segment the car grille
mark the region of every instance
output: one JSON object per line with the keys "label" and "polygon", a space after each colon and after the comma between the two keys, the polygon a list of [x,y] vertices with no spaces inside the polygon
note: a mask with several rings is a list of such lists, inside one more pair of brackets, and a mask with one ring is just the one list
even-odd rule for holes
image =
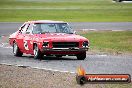
{"label": "car grille", "polygon": [[75,47],[79,47],[79,42],[53,42],[52,45],[53,43],[53,48],[62,48]]}

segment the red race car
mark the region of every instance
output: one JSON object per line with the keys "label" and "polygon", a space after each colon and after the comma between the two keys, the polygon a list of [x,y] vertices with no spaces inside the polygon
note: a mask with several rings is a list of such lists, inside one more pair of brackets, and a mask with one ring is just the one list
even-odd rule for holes
{"label": "red race car", "polygon": [[60,57],[68,55],[69,56],[76,56],[78,60],[84,60],[86,57],[86,52],[89,48],[89,40],[79,35],[76,35],[73,30],[69,27],[68,23],[61,21],[60,21],[40,20],[38,21],[29,21],[24,23],[19,29],[19,30],[14,33],[10,35],[9,40],[10,45],[13,46],[13,54],[16,56],[22,56],[23,54],[24,53],[34,55],[34,58],[37,59],[41,59],[44,55],[49,56],[53,56]]}

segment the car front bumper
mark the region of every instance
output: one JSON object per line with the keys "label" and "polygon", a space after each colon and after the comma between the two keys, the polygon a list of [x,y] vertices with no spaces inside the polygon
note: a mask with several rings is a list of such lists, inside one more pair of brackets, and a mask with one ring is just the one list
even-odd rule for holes
{"label": "car front bumper", "polygon": [[44,53],[46,51],[70,51],[68,52],[73,51],[88,51],[89,47],[81,48],[76,47],[74,48],[43,48]]}
{"label": "car front bumper", "polygon": [[88,51],[89,47],[84,47],[86,48],[43,48],[42,52],[45,54],[49,54],[58,55],[74,55],[84,52]]}

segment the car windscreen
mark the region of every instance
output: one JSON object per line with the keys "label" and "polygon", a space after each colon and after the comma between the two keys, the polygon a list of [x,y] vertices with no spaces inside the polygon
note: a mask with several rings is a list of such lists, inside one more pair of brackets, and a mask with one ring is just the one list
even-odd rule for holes
{"label": "car windscreen", "polygon": [[37,34],[50,33],[65,33],[72,34],[73,32],[74,31],[70,28],[72,27],[68,27],[70,26],[66,23],[37,23],[33,25],[33,33]]}

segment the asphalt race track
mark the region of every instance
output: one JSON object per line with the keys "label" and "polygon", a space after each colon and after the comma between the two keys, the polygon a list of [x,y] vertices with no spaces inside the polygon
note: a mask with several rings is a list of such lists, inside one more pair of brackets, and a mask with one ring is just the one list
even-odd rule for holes
{"label": "asphalt race track", "polygon": [[[132,76],[132,56],[122,56],[102,55],[87,55],[87,58],[84,60],[77,60],[76,57],[68,57],[68,56],[60,58],[52,57],[45,57],[41,60],[34,59],[33,56],[29,55],[25,55],[22,57],[17,57],[13,56],[12,51],[12,50],[11,46],[6,46],[6,43],[0,43],[0,64],[14,65],[17,66],[28,66],[34,68],[50,70],[64,72],[68,72],[75,73],[77,69],[80,65],[83,66],[87,73],[92,74],[92,73],[109,74],[107,73],[116,74],[131,74]],[[18,26],[22,24],[23,23],[16,23],[8,24],[0,23],[0,35],[8,35],[16,31],[17,30],[12,28],[17,28]],[[130,22],[126,23],[128,27],[125,26],[127,30],[132,30],[128,28],[131,27],[132,29],[132,23],[128,23]],[[116,30],[118,30],[118,26],[117,29],[115,26]],[[71,25],[74,26],[76,25]],[[123,27],[122,24],[121,26]],[[91,22],[90,24],[92,24]],[[87,24],[86,26],[88,26]],[[110,28],[110,25],[109,26]]]}
{"label": "asphalt race track", "polygon": [[[68,23],[70,24],[72,28],[76,30],[77,29],[84,29],[99,30],[118,30],[116,31],[123,30],[132,30],[132,22],[72,22]],[[17,29],[18,31],[18,28],[24,23],[20,22],[0,22],[0,35],[4,35],[12,33],[16,31]]]}
{"label": "asphalt race track", "polygon": [[0,64],[14,65],[17,66],[28,66],[34,68],[50,70],[64,72],[68,72],[75,73],[77,71],[77,67],[81,66],[79,65],[83,66],[87,73],[91,74],[94,73],[98,73],[103,74],[107,73],[118,74],[116,73],[131,74],[132,76],[132,57],[130,56],[116,56],[98,55],[87,55],[87,58],[84,60],[77,60],[76,57],[65,57],[61,58],[51,57],[43,57],[43,60],[39,60],[32,58],[34,57],[29,55],[25,55],[22,57],[17,57],[13,56],[11,48],[6,48],[0,47]]}

